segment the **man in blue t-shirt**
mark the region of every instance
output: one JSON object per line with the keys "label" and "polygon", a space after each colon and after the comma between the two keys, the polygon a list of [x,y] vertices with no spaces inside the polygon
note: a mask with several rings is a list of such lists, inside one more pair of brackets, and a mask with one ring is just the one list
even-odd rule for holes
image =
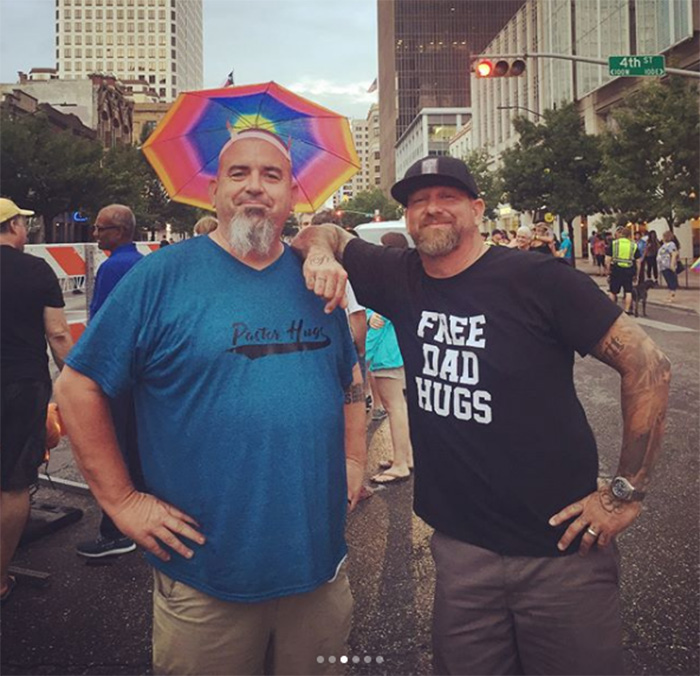
{"label": "man in blue t-shirt", "polygon": [[[348,276],[360,302],[389,317],[395,326],[405,366],[411,437],[415,456],[414,509],[435,531],[431,545],[436,568],[433,638],[434,669],[439,674],[573,673],[622,674],[622,630],[619,609],[618,561],[614,538],[637,519],[663,434],[670,376],[669,361],[643,331],[610,302],[589,277],[551,256],[533,256],[503,247],[487,247],[478,232],[485,205],[471,173],[462,161],[448,157],[426,157],[413,165],[391,193],[406,209],[406,223],[417,249],[404,251],[370,245],[328,224],[300,233],[292,245],[307,257],[304,269],[307,285],[328,301],[329,312],[340,299]],[[597,486],[598,456],[594,437],[576,393],[573,377],[574,353],[590,354],[619,371],[622,377],[623,441],[617,476],[608,484]]]}
{"label": "man in blue t-shirt", "polygon": [[[266,662],[273,673],[325,673],[338,667],[318,656],[341,656],[350,626],[352,603],[344,561],[347,551],[344,537],[345,515],[359,500],[365,464],[364,400],[361,377],[344,312],[325,313],[323,303],[305,288],[300,261],[279,238],[297,193],[288,149],[277,136],[255,128],[234,135],[220,152],[217,173],[209,188],[220,226],[211,234],[183,242],[147,257],[119,284],[88,328],[56,387],[61,410],[79,464],[98,501],[120,529],[145,549],[154,569],[153,667],[155,673],[227,674],[262,673]],[[119,453],[104,400],[130,388],[134,390],[145,491],[135,490]]]}
{"label": "man in blue t-shirt", "polygon": [[[113,204],[100,209],[92,228],[98,247],[111,254],[97,269],[93,294],[89,309],[89,316],[91,321],[120,281],[143,256],[137,249],[134,240],[136,221],[133,212],[127,205]],[[137,486],[141,486],[134,404],[132,393],[128,391],[108,401],[118,442],[132,478]],[[97,539],[80,542],[76,548],[78,554],[87,558],[99,558],[123,554],[136,550],[136,544],[121,533],[107,513],[103,511]]]}

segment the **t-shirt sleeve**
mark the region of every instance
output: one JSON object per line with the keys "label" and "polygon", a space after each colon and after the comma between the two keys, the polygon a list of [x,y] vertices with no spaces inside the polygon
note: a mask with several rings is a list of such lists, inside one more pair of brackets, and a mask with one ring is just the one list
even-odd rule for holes
{"label": "t-shirt sleeve", "polygon": [[71,351],[65,362],[72,368],[98,383],[101,388],[109,397],[113,397],[133,386],[140,366],[144,360],[144,335],[148,328],[149,321],[143,316],[144,300],[139,293],[139,284],[124,284],[114,289],[100,311],[89,323],[86,330]]}
{"label": "t-shirt sleeve", "polygon": [[557,260],[551,260],[552,265],[548,265],[537,278],[542,294],[550,296],[553,325],[563,343],[576,350],[581,356],[585,356],[599,343],[622,312],[621,308],[611,301],[608,297],[589,276]]}
{"label": "t-shirt sleeve", "polygon": [[358,303],[354,291],[350,282],[348,281],[346,284],[346,292],[347,306],[346,311],[348,315],[354,314],[356,312],[364,312],[365,307]]}
{"label": "t-shirt sleeve", "polygon": [[41,273],[43,280],[42,284],[44,291],[43,295],[44,301],[44,307],[63,308],[65,303],[58,279],[55,273],[48,264],[43,259],[38,259]]}
{"label": "t-shirt sleeve", "polygon": [[408,260],[410,250],[374,245],[359,239],[355,239],[347,244],[343,257],[343,263],[347,271],[358,301],[363,305],[387,316],[392,316],[392,310],[400,299],[397,293],[408,286]]}

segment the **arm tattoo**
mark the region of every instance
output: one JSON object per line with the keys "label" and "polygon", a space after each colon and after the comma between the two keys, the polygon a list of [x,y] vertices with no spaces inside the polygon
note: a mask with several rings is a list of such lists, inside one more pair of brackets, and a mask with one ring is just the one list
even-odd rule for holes
{"label": "arm tattoo", "polygon": [[652,469],[660,453],[665,421],[671,375],[671,363],[641,328],[623,316],[615,322],[606,336],[592,352],[598,359],[619,371],[622,377],[621,398],[623,421],[623,436],[621,454],[617,473],[627,477],[637,489],[644,490],[649,482]]}
{"label": "arm tattoo", "polygon": [[353,383],[349,388],[345,390],[344,395],[344,404],[347,405],[356,403],[360,402],[364,402],[364,389],[362,383]]}

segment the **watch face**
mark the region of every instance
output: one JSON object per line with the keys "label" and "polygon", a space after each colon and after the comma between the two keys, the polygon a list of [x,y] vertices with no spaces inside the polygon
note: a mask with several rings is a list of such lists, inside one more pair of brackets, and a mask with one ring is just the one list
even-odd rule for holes
{"label": "watch face", "polygon": [[630,484],[625,479],[621,477],[616,477],[613,481],[611,485],[611,491],[614,496],[619,499],[624,500],[629,500],[632,492],[632,488]]}

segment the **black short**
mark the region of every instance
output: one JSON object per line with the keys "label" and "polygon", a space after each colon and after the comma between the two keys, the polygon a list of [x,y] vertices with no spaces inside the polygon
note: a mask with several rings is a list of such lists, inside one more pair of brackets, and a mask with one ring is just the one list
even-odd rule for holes
{"label": "black short", "polygon": [[632,291],[634,280],[635,270],[634,266],[627,268],[621,268],[612,264],[610,274],[610,293],[617,295],[622,287],[625,293],[631,293]]}
{"label": "black short", "polygon": [[3,385],[1,394],[0,427],[0,475],[2,491],[24,490],[38,481],[38,469],[43,460],[46,447],[46,422],[47,408],[51,394],[51,383],[47,381],[25,380]]}

